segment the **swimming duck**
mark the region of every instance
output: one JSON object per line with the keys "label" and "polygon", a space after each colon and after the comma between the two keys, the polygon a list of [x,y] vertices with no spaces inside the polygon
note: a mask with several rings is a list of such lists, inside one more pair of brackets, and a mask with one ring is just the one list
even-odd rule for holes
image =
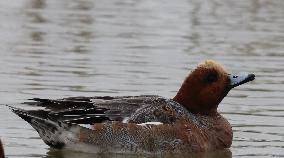
{"label": "swimming duck", "polygon": [[5,157],[4,154],[4,149],[0,138],[0,158],[4,158]]}
{"label": "swimming duck", "polygon": [[102,153],[108,152],[117,153],[168,153],[195,152],[229,148],[232,143],[233,132],[230,124],[217,110],[218,105],[231,89],[247,82],[254,80],[255,74],[240,74],[238,75],[228,74],[222,65],[212,60],[208,60],[198,65],[186,78],[174,98],[172,99],[154,95],[128,96],[122,96],[112,97],[108,96],[98,97],[73,97],[55,100],[35,98],[25,104],[42,107],[45,109],[37,110],[26,110],[13,107],[10,107],[12,111],[26,121],[35,129],[46,144],[54,148],[65,148],[89,152]]}

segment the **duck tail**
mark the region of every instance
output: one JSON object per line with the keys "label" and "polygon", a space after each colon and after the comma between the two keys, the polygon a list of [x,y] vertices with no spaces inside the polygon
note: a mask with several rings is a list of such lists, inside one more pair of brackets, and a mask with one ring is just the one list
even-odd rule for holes
{"label": "duck tail", "polygon": [[65,123],[59,119],[55,116],[51,116],[48,111],[42,110],[25,110],[9,106],[12,112],[13,112],[26,121],[39,133],[39,135],[43,140],[46,144],[54,148],[60,149],[66,146],[67,145],[75,143],[78,141],[78,135],[79,131],[78,127],[75,126],[71,124]]}

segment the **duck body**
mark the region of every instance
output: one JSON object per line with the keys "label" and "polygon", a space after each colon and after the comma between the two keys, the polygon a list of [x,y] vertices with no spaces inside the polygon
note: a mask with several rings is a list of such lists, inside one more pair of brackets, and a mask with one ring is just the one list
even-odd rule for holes
{"label": "duck body", "polygon": [[228,74],[222,66],[214,61],[208,60],[201,64],[187,76],[176,95],[173,99],[164,98],[160,96],[152,95],[108,97],[110,96],[98,97],[74,97],[54,100],[35,98],[30,101],[25,103],[31,106],[44,107],[39,110],[26,110],[13,107],[10,106],[11,110],[26,121],[37,131],[44,142],[48,145],[55,148],[66,148],[88,152],[103,153],[107,152],[118,153],[174,153],[197,152],[228,148],[231,146],[233,134],[231,126],[227,120],[218,113],[217,109],[219,104],[232,88],[253,80],[256,76],[253,74],[248,74],[234,75]]}
{"label": "duck body", "polygon": [[178,103],[171,99],[167,99],[159,96],[151,96],[146,96],[94,97],[76,97],[57,100],[41,99],[35,99],[27,104],[46,107],[46,110],[26,111],[21,109],[11,108],[14,112],[32,125],[37,131],[45,143],[55,148],[66,148],[91,152],[140,153],[162,153],[167,152],[174,153],[203,151],[226,148],[230,147],[232,140],[232,130],[228,121],[219,114],[208,116],[191,113]]}

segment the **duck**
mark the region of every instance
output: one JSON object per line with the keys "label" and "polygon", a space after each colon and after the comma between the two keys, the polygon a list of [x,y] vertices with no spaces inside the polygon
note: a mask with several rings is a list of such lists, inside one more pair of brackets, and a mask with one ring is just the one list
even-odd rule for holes
{"label": "duck", "polygon": [[4,158],[5,157],[4,154],[4,149],[0,138],[0,158]]}
{"label": "duck", "polygon": [[232,145],[233,133],[230,123],[217,110],[219,104],[229,92],[235,87],[254,80],[256,75],[247,73],[229,74],[223,65],[213,60],[205,60],[190,72],[173,98],[167,98],[156,95],[120,96],[71,97],[60,99],[49,99],[33,98],[24,103],[28,106],[38,107],[40,109],[27,110],[13,106],[9,106],[14,113],[26,121],[36,130],[43,141],[52,148],[63,149],[68,149],[86,152],[99,153],[173,153],[202,152],[228,148]]}

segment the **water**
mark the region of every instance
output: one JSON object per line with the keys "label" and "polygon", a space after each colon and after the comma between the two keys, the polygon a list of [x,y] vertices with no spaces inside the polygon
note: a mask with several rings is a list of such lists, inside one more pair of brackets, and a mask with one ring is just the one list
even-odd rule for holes
{"label": "water", "polygon": [[[225,65],[231,72],[251,72],[256,74],[256,80],[231,91],[221,104],[219,110],[231,122],[234,132],[233,144],[230,150],[190,155],[193,157],[284,157],[284,8],[284,0],[240,0],[236,1],[218,0],[181,0],[177,1],[167,0],[110,0],[106,1],[92,0],[19,0],[8,1],[0,0],[0,65],[0,92],[1,104],[18,104],[29,98],[37,97],[50,98],[59,98],[72,96],[125,95],[155,94],[170,97],[174,96],[186,74],[200,62],[206,59],[214,59]],[[94,155],[69,151],[54,151],[42,142],[37,133],[25,122],[13,114],[6,107],[0,106],[0,136],[4,143],[7,157],[94,157]],[[132,155],[95,155],[99,157],[131,157]],[[175,157],[188,157],[188,155],[178,155]]]}

